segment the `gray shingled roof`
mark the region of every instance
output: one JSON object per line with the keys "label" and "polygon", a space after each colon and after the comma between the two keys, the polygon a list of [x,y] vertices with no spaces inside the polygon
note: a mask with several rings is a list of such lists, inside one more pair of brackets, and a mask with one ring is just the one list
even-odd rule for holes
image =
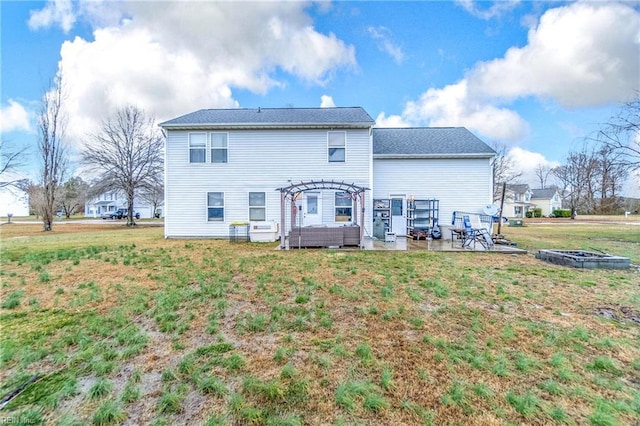
{"label": "gray shingled roof", "polygon": [[374,157],[380,158],[387,157],[411,157],[448,156],[452,155],[459,156],[469,156],[490,157],[495,155],[495,151],[465,128],[461,127],[450,127],[446,128],[373,128],[373,149]]}
{"label": "gray shingled roof", "polygon": [[555,195],[558,190],[555,188],[544,188],[542,189],[532,189],[532,194],[531,198],[534,199],[550,199]]}
{"label": "gray shingled roof", "polygon": [[161,127],[168,128],[209,127],[275,127],[280,126],[293,127],[316,126],[348,126],[369,127],[373,125],[374,121],[362,107],[341,107],[339,108],[269,108],[247,109],[204,109],[161,123]]}

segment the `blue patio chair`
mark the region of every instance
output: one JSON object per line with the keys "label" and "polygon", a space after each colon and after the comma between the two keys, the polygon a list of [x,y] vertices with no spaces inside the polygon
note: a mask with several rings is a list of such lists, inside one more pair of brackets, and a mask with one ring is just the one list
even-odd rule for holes
{"label": "blue patio chair", "polygon": [[485,227],[472,226],[471,220],[469,215],[463,216],[464,234],[462,237],[462,247],[472,248],[472,243],[474,250],[478,242],[486,249],[493,247],[493,241],[490,234],[488,232]]}

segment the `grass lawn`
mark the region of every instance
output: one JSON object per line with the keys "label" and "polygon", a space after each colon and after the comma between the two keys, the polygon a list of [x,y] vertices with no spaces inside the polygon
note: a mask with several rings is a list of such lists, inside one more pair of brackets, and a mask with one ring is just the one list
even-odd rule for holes
{"label": "grass lawn", "polygon": [[[218,240],[164,240],[162,227],[67,224],[43,234],[39,225],[2,225],[0,285],[0,397],[25,388],[0,411],[0,417],[13,423],[65,425],[87,424],[176,425],[260,424],[271,425],[328,424],[447,424],[482,425],[501,424],[638,425],[640,414],[640,226],[588,223],[572,226],[542,223],[521,228],[504,228],[502,232],[530,254],[338,251],[330,250],[277,251],[276,244],[231,243]],[[532,256],[540,248],[594,249],[632,258],[630,270],[577,270],[543,263]]]}

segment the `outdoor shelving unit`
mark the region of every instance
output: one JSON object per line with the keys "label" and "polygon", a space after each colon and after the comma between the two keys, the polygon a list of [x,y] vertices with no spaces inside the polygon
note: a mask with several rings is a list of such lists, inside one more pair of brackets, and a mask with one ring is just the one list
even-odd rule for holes
{"label": "outdoor shelving unit", "polygon": [[430,236],[434,226],[438,223],[439,215],[439,200],[435,199],[409,199],[407,202],[407,235],[412,237],[414,239],[425,239]]}

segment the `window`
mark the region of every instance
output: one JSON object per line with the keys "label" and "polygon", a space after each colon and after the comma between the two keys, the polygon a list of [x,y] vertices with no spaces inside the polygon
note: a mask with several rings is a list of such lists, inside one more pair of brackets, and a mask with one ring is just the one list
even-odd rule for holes
{"label": "window", "polygon": [[207,192],[207,209],[208,221],[215,221],[224,222],[224,194],[221,192]]}
{"label": "window", "polygon": [[346,162],[346,132],[328,132],[328,162]]}
{"label": "window", "polygon": [[227,163],[228,157],[228,150],[227,133],[211,133],[211,163]]}
{"label": "window", "polygon": [[352,219],[353,205],[353,201],[349,193],[343,192],[335,192],[335,222],[350,222]]}
{"label": "window", "polygon": [[266,221],[266,192],[249,192],[249,221]]}
{"label": "window", "polygon": [[189,159],[190,163],[206,163],[206,150],[207,140],[206,133],[189,133]]}

